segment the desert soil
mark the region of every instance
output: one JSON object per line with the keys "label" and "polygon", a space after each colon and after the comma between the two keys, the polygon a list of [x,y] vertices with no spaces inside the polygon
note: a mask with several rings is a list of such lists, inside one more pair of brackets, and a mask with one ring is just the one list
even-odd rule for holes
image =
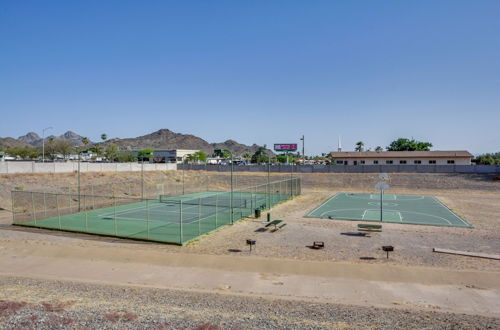
{"label": "desert soil", "polygon": [[[391,174],[392,193],[432,194],[475,227],[471,229],[394,224],[384,224],[383,232],[364,237],[350,235],[356,228],[357,222],[306,218],[302,217],[323,201],[338,192],[372,192],[371,188],[377,180],[373,174],[302,174],[303,195],[272,209],[272,218],[286,220],[287,226],[275,232],[262,231],[262,219],[249,218],[206,236],[184,247],[12,226],[9,195],[10,189],[57,188],[75,184],[75,174],[5,175],[0,176],[0,242],[0,324],[5,328],[51,328],[56,324],[63,328],[101,327],[116,328],[283,328],[489,328],[500,328],[500,261],[496,260],[432,253],[432,247],[496,254],[500,254],[500,182],[493,176],[425,174]],[[152,186],[165,181],[171,189],[193,189],[201,185],[225,189],[228,185],[228,173],[180,172],[146,172],[146,181]],[[137,180],[138,173],[87,173],[81,177],[83,184]],[[238,186],[267,180],[266,173],[237,173]],[[247,238],[256,239],[257,245],[250,255],[245,243]],[[324,241],[326,245],[322,251],[308,248],[313,241]],[[396,249],[387,260],[381,245],[393,245]]]}

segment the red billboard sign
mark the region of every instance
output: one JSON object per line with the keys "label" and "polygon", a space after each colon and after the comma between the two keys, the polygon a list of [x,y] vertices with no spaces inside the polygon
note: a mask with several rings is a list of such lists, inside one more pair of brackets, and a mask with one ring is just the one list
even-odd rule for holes
{"label": "red billboard sign", "polygon": [[274,150],[279,152],[296,151],[297,149],[297,144],[274,144]]}

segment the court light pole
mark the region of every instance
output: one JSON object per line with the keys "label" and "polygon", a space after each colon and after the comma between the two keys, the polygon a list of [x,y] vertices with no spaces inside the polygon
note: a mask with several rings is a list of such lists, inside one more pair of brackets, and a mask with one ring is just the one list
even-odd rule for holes
{"label": "court light pole", "polygon": [[305,137],[303,134],[301,139],[300,139],[302,142],[302,152],[303,162],[302,161],[303,165],[305,162]]}
{"label": "court light pole", "polygon": [[44,156],[44,152],[45,136],[45,131],[50,130],[48,129],[53,129],[53,127],[47,127],[42,130],[42,161],[43,163],[45,158]]}

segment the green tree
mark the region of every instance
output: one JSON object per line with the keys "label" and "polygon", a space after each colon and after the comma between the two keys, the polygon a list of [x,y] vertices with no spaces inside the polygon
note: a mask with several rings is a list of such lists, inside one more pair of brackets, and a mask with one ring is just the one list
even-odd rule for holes
{"label": "green tree", "polygon": [[377,146],[375,149],[376,152],[382,152],[383,150],[384,149],[380,146]]}
{"label": "green tree", "polygon": [[433,146],[432,143],[428,142],[423,142],[412,139],[411,140],[406,138],[399,138],[391,143],[387,148],[388,151],[429,151],[432,146]]}
{"label": "green tree", "polygon": [[117,145],[113,143],[111,143],[107,146],[106,151],[106,156],[108,160],[112,161],[116,161],[116,160],[118,156],[119,150]]}
{"label": "green tree", "polygon": [[36,159],[41,156],[42,152],[41,148],[33,147],[28,147],[28,158],[32,159]]}
{"label": "green tree", "polygon": [[104,143],[107,139],[107,134],[103,133],[102,135],[101,133],[101,139]]}
{"label": "green tree", "polygon": [[202,151],[199,151],[195,153],[197,160],[204,163],[208,160],[207,159],[208,155]]}
{"label": "green tree", "polygon": [[364,147],[364,143],[361,141],[360,141],[356,143],[355,151],[361,152],[362,150],[363,152]]}
{"label": "green tree", "polygon": [[214,152],[214,156],[217,157],[228,159],[232,157],[232,152],[226,149],[215,149]]}
{"label": "green tree", "polygon": [[135,158],[132,152],[128,151],[120,151],[117,156],[116,159],[116,161],[121,162],[134,162],[135,160]]}
{"label": "green tree", "polygon": [[74,149],[70,141],[59,139],[57,139],[54,144],[54,151],[63,155],[64,157],[65,158],[73,152],[74,152]]}
{"label": "green tree", "polygon": [[496,152],[498,153],[488,153],[477,156],[477,157],[472,161],[479,165],[500,165],[500,152]]}
{"label": "green tree", "polygon": [[207,158],[207,154],[202,151],[199,151],[192,154],[190,154],[186,157],[186,161],[189,162],[206,162]]}
{"label": "green tree", "polygon": [[267,163],[269,160],[269,155],[267,154],[267,150],[263,147],[259,147],[259,149],[252,155],[251,160],[252,163]]}
{"label": "green tree", "polygon": [[55,151],[55,139],[52,135],[48,140],[48,143],[45,148],[46,148],[46,152],[52,160],[53,159],[55,158],[56,149]]}
{"label": "green tree", "polygon": [[251,160],[252,155],[251,157],[250,153],[246,152],[242,155],[242,157],[247,163],[250,159]]}
{"label": "green tree", "polygon": [[139,151],[137,156],[139,161],[149,161],[149,159],[153,158],[153,154],[154,150],[151,148],[147,148]]}

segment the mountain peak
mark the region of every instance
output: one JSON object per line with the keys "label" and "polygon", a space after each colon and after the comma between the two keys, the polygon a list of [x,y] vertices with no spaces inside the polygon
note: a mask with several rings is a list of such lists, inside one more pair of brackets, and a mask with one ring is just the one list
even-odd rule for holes
{"label": "mountain peak", "polygon": [[79,135],[71,131],[68,131],[66,132],[60,136],[61,138],[68,139],[81,139],[83,138]]}
{"label": "mountain peak", "polygon": [[22,136],[19,137],[18,140],[23,142],[26,143],[30,144],[36,141],[41,139],[40,137],[37,133],[33,132],[28,132],[26,135]]}

